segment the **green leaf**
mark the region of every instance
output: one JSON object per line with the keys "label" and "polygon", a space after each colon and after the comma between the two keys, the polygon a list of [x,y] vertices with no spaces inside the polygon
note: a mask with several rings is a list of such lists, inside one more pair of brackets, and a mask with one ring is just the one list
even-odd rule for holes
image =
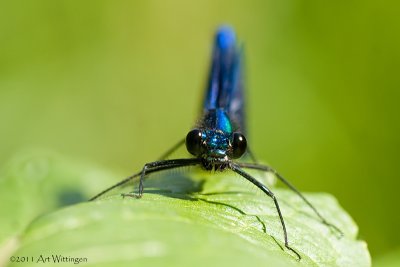
{"label": "green leaf", "polygon": [[[210,173],[189,168],[182,171],[158,174],[150,177],[145,183],[145,193],[142,199],[124,198],[117,194],[92,202],[84,202],[47,213],[33,220],[25,230],[20,233],[13,256],[30,256],[34,262],[23,263],[7,261],[8,266],[37,266],[36,260],[48,258],[53,263],[53,256],[60,255],[66,257],[87,259],[85,266],[257,266],[370,266],[370,258],[365,242],[356,240],[358,228],[348,214],[341,208],[333,197],[327,194],[306,194],[306,196],[329,221],[339,227],[344,233],[344,237],[340,238],[320,221],[298,196],[289,190],[273,189],[280,203],[287,228],[290,245],[301,254],[302,258],[298,263],[295,255],[283,247],[283,233],[273,202],[245,180],[229,171],[222,173]],[[30,199],[41,198],[36,195],[25,194],[21,196]],[[71,164],[69,168],[83,170],[80,164]],[[264,178],[260,173],[254,172],[253,176]],[[121,189],[128,193],[133,189],[128,187]],[[6,254],[3,245],[2,254]],[[66,171],[65,167],[59,170]]]}
{"label": "green leaf", "polygon": [[32,220],[39,215],[73,203],[85,201],[89,195],[94,194],[96,190],[100,190],[100,186],[96,187],[96,181],[101,184],[111,183],[116,174],[105,170],[86,162],[68,159],[53,152],[42,150],[26,150],[17,154],[2,166],[0,170],[0,244],[4,243],[7,239],[18,234],[25,229]]}

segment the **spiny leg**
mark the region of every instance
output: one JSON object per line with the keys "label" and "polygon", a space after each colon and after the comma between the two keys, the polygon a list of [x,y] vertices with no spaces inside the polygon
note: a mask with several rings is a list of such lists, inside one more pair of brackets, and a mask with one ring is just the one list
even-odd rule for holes
{"label": "spiny leg", "polygon": [[309,206],[320,219],[322,223],[326,225],[337,232],[339,234],[339,238],[343,236],[344,235],[342,231],[336,226],[328,222],[308,200],[303,196],[299,190],[281,175],[274,169],[266,165],[255,164],[249,163],[238,163],[236,164],[242,168],[246,168],[251,169],[260,170],[268,172],[271,172],[280,180],[294,192]]}
{"label": "spiny leg", "polygon": [[266,194],[270,197],[271,197],[277,210],[281,224],[283,231],[284,237],[285,247],[294,253],[295,253],[300,261],[301,257],[299,253],[291,247],[289,246],[287,232],[285,224],[280,208],[279,204],[275,196],[271,190],[263,184],[241,169],[239,164],[234,164],[233,162],[230,166],[232,170],[240,175],[252,183],[260,189]]}
{"label": "spiny leg", "polygon": [[256,157],[252,151],[248,146],[247,148],[247,153],[249,156],[251,160],[254,164],[258,164],[258,161]]}
{"label": "spiny leg", "polygon": [[108,188],[102,191],[93,197],[88,200],[91,201],[92,201],[98,198],[108,192],[115,188],[127,183],[134,178],[139,176],[142,173],[140,172],[135,174],[134,174],[124,179]]}
{"label": "spiny leg", "polygon": [[[150,163],[147,163],[152,167],[146,170],[146,175],[154,172],[171,169],[173,168],[185,166],[196,165],[201,163],[199,159],[194,158],[192,159],[176,159],[172,160],[158,161]],[[141,177],[141,179],[144,179],[143,171],[141,171],[126,178],[106,189],[96,195],[90,199],[88,201],[92,201],[96,199],[110,191],[115,188],[125,184],[137,177]],[[143,181],[141,181],[142,186],[142,193],[143,191]],[[129,196],[130,194],[124,194]],[[131,194],[132,197],[134,195],[132,194]]]}
{"label": "spiny leg", "polygon": [[163,154],[159,157],[159,160],[164,160],[174,152],[181,146],[185,143],[185,139],[183,139],[181,140],[169,149]]}
{"label": "spiny leg", "polygon": [[145,164],[142,170],[139,174],[140,174],[139,187],[138,193],[123,193],[122,196],[124,197],[128,196],[129,197],[141,198],[143,194],[143,188],[144,190],[143,182],[146,175],[153,172],[161,170],[171,169],[186,166],[197,165],[201,163],[201,160],[197,158],[191,158],[189,159],[180,159],[164,160],[152,162]]}
{"label": "spiny leg", "polygon": [[[256,156],[255,155],[251,149],[250,151],[250,147],[247,147],[247,153],[249,156],[252,163],[252,164],[257,165],[259,165],[259,163]],[[266,183],[271,186],[271,185],[275,184],[275,179],[271,181],[267,176],[266,178],[268,182]],[[263,171],[265,176],[266,172],[263,170],[256,170],[260,172],[261,174]]]}

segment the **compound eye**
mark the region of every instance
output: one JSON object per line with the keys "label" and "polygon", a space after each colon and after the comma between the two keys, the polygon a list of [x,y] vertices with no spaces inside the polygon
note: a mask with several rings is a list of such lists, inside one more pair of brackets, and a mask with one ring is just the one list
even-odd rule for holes
{"label": "compound eye", "polygon": [[190,153],[195,156],[199,156],[201,153],[202,133],[200,130],[196,129],[194,129],[187,134],[186,139],[186,147],[189,153]]}
{"label": "compound eye", "polygon": [[236,159],[239,158],[244,154],[246,150],[247,144],[246,138],[240,133],[235,133],[233,134],[232,151],[232,158]]}

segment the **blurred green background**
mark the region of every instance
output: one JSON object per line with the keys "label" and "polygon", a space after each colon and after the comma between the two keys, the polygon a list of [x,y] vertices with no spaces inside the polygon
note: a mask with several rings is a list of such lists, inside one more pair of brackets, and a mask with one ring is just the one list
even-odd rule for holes
{"label": "blurred green background", "polygon": [[272,165],[303,191],[325,191],[333,194],[358,223],[361,237],[367,241],[373,258],[395,250],[400,246],[399,215],[399,159],[400,39],[400,4],[382,1],[162,1],[3,1],[0,5],[0,162],[5,162],[18,151],[31,147],[47,148],[72,157],[90,160],[111,169],[123,170],[126,174],[136,171],[146,162],[157,159],[160,154],[183,137],[195,121],[209,65],[212,36],[217,25],[228,22],[236,28],[239,38],[245,42],[250,144],[259,159]]}

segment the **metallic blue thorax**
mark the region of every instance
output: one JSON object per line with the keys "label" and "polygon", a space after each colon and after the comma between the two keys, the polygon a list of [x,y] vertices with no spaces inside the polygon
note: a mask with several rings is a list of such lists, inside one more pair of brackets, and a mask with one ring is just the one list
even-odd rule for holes
{"label": "metallic blue thorax", "polygon": [[202,134],[202,139],[207,148],[207,152],[208,156],[213,157],[221,158],[225,157],[231,141],[232,129],[232,125],[228,115],[223,109],[210,109],[205,115],[200,126],[200,129],[203,129]]}
{"label": "metallic blue thorax", "polygon": [[206,112],[202,121],[201,127],[206,128],[213,130],[217,130],[221,131],[226,134],[230,135],[232,132],[232,125],[229,117],[227,113],[224,109],[211,109]]}

